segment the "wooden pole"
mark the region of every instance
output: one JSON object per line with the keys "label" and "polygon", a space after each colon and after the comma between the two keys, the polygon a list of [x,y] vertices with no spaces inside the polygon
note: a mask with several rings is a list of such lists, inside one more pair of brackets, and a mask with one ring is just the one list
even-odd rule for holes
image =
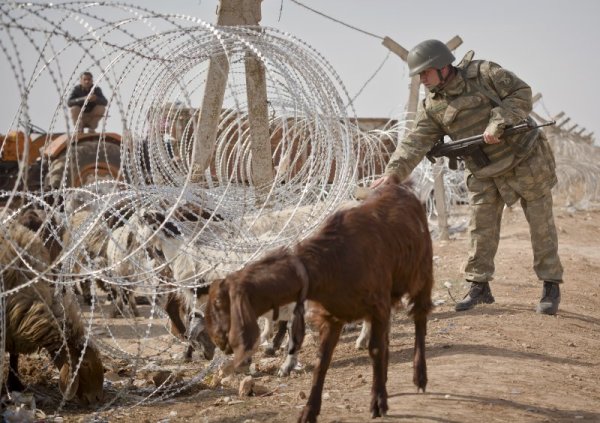
{"label": "wooden pole", "polygon": [[[434,185],[434,196],[436,203],[436,209],[438,213],[438,228],[440,232],[440,240],[449,240],[448,215],[446,205],[446,200],[444,178],[444,158],[439,158],[433,167]],[[458,35],[449,40],[446,44],[450,50],[454,50],[462,44],[462,40]]]}

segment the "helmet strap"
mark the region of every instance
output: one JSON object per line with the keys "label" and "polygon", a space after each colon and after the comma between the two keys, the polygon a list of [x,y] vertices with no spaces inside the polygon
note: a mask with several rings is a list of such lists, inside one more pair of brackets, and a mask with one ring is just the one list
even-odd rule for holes
{"label": "helmet strap", "polygon": [[448,74],[447,74],[445,78],[442,73],[442,69],[436,69],[438,77],[440,81],[440,83],[430,91],[437,92],[438,92],[444,88],[451,79],[455,76],[456,72],[456,70],[454,66],[450,65]]}

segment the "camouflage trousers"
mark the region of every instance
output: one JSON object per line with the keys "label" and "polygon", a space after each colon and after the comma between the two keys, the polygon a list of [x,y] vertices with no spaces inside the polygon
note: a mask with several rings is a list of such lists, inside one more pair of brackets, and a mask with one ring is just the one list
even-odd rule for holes
{"label": "camouflage trousers", "polygon": [[519,199],[529,225],[533,255],[533,268],[539,280],[562,282],[563,270],[558,253],[558,242],[552,207],[553,203],[551,189],[556,180],[554,166],[539,166],[539,160],[544,159],[544,146],[541,142],[539,148],[527,159],[510,172],[500,177],[478,179],[467,172],[467,185],[470,191],[471,217],[469,228],[470,240],[469,258],[465,267],[465,278],[477,282],[486,282],[492,280],[495,269],[494,259],[499,246],[501,222],[505,204],[510,205]]}

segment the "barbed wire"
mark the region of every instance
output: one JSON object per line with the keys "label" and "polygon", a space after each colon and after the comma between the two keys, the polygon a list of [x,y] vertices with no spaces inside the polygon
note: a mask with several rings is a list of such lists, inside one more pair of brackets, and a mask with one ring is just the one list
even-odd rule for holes
{"label": "barbed wire", "polygon": [[379,73],[389,58],[392,51],[388,51],[384,59],[373,73],[365,82],[357,92],[352,98],[348,104],[348,106],[354,103],[356,100],[362,93],[367,86]]}
{"label": "barbed wire", "polygon": [[365,30],[363,30],[357,27],[346,23],[338,19],[317,10],[304,4],[297,0],[291,0],[292,2],[325,18],[342,25],[359,32],[369,36],[382,40],[385,38]]}
{"label": "barbed wire", "polygon": [[[7,322],[6,305],[26,289],[46,283],[84,298],[89,289],[89,304],[81,302],[81,321],[86,335],[82,343],[96,345],[115,379],[106,385],[108,397],[98,412],[162,401],[199,384],[224,361],[222,356],[192,364],[173,358],[173,353],[182,356],[191,342],[169,332],[164,302],[169,294],[189,294],[274,248],[291,245],[310,235],[333,210],[353,198],[354,188],[368,185],[383,172],[391,154],[410,122],[402,118],[387,123],[380,129],[367,131],[356,117],[352,103],[378,73],[390,54],[352,99],[331,64],[311,46],[278,29],[249,27],[220,28],[189,16],[162,14],[120,2],[74,2],[53,4],[0,3],[0,51],[7,88],[17,87],[5,93],[5,103],[13,108],[3,137],[2,158],[7,161],[10,142],[36,143],[32,120],[46,128],[49,136],[42,134],[36,147],[48,148],[57,140],[64,140],[64,152],[52,157],[43,156],[35,166],[21,166],[0,192],[5,205],[0,211],[0,235],[6,256],[0,282],[1,328]],[[597,150],[557,131],[548,134],[556,154],[559,179],[556,194],[568,207],[591,208],[599,199]],[[273,180],[262,196],[253,174],[253,154],[245,64],[248,57],[258,58],[265,71]],[[192,179],[202,98],[206,91],[211,58],[225,57],[227,76],[215,142],[201,180]],[[85,134],[89,141],[79,140],[66,104],[70,90],[83,70],[93,71],[97,85],[107,89],[106,115],[97,134]],[[467,221],[463,206],[468,202],[462,172],[444,168],[445,186],[451,227],[459,231]],[[19,244],[13,228],[32,210],[41,215],[41,223],[35,234],[42,243],[56,247],[56,257],[47,263],[31,244]],[[432,229],[437,225],[431,164],[424,160],[412,174],[420,197],[426,203]],[[184,375],[184,380],[167,386],[143,383],[146,373],[159,366]],[[108,303],[108,292],[114,297],[144,300],[143,314],[137,318],[126,304]],[[31,276],[14,287],[6,284],[12,268]],[[48,394],[57,413],[68,404],[56,389]],[[0,346],[6,345],[6,331],[1,331]],[[83,355],[74,359],[81,366]]]}

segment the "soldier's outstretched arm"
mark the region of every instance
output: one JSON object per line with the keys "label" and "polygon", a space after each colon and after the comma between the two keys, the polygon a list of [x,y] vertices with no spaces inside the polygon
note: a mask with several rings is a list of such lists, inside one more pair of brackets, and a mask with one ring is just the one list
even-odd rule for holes
{"label": "soldier's outstretched arm", "polygon": [[414,124],[413,130],[399,142],[397,147],[386,167],[384,175],[397,175],[401,181],[405,180],[433,146],[444,134],[440,126],[425,112],[423,102],[419,108]]}

